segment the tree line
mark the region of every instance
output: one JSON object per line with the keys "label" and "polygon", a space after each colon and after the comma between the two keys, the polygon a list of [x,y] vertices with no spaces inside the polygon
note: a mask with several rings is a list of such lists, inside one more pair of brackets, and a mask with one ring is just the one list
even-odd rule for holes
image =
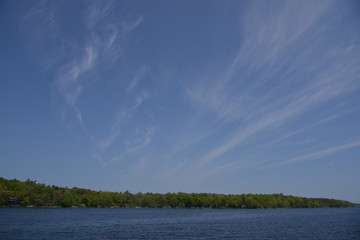
{"label": "tree line", "polygon": [[288,196],[281,194],[238,194],[234,195],[230,194],[198,193],[182,193],[184,192],[162,194],[158,193],[131,193],[127,191],[123,192],[111,192],[93,191],[88,189],[51,186],[37,183],[31,180],[21,181],[14,179],[10,180],[0,177],[0,206],[5,207],[120,207],[125,208],[129,207],[160,208],[258,208],[308,208],[331,207],[351,207],[355,204],[346,201],[322,198],[306,198],[302,197]]}

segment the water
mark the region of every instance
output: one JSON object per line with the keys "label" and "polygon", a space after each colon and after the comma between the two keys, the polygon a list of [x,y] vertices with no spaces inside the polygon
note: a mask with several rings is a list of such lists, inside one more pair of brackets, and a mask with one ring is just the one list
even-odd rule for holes
{"label": "water", "polygon": [[237,210],[227,209],[223,210],[213,209],[122,209],[116,208],[112,209],[106,208],[64,209],[14,209],[4,208],[0,209],[0,239],[129,239],[318,239],[334,240],[349,239],[360,239],[360,206],[355,208],[299,209],[241,209]]}

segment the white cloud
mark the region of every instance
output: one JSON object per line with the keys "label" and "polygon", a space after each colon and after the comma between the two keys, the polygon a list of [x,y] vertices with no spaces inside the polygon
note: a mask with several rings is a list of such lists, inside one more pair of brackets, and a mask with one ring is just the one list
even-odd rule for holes
{"label": "white cloud", "polygon": [[130,82],[127,88],[127,92],[131,92],[138,84],[141,79],[142,79],[144,75],[147,70],[147,67],[146,66],[142,66],[136,74],[134,78]]}
{"label": "white cloud", "polygon": [[146,99],[150,97],[150,93],[147,89],[143,89],[135,98],[130,104],[123,104],[123,106],[119,109],[114,118],[111,124],[110,130],[110,134],[98,143],[97,146],[100,151],[104,151],[116,141],[120,135],[121,129],[124,125],[126,125],[131,118],[134,111],[136,111],[146,100]]}
{"label": "white cloud", "polygon": [[[57,86],[66,103],[70,105],[74,111],[78,121],[82,126],[83,119],[81,110],[77,103],[84,90],[83,85],[91,80],[89,73],[96,72],[96,67],[101,63],[106,61],[110,64],[114,64],[120,55],[120,40],[124,38],[126,34],[135,29],[141,23],[143,18],[141,17],[134,22],[127,22],[123,21],[119,25],[119,20],[111,17],[111,10],[113,7],[113,1],[94,1],[89,4],[84,17],[84,21],[87,27],[84,32],[85,42],[66,39],[73,43],[74,47],[70,44],[67,51],[70,51],[71,55],[78,51],[74,46],[83,46],[80,54],[65,62],[59,69],[59,74],[56,81]],[[144,95],[138,99],[136,105],[140,105],[146,96]],[[45,9],[46,4],[42,4],[40,9]],[[102,22],[102,27],[96,26]],[[142,78],[141,74],[137,77]],[[104,143],[104,146],[108,145]]]}
{"label": "white cloud", "polygon": [[145,90],[142,90],[140,94],[139,93],[135,100],[133,104],[132,109],[133,110],[137,109],[144,101],[150,97],[150,92],[148,90],[144,89]]}
{"label": "white cloud", "polygon": [[294,163],[302,161],[308,161],[317,159],[325,157],[336,153],[340,151],[352,148],[360,147],[360,140],[357,140],[350,143],[337,146],[318,151],[310,153],[283,161],[276,164],[274,164],[274,166],[283,165]]}
{"label": "white cloud", "polygon": [[222,155],[228,152],[235,147],[251,136],[272,128],[284,125],[291,119],[303,113],[309,109],[325,101],[336,97],[341,94],[345,94],[350,91],[354,90],[352,84],[348,85],[346,81],[342,82],[340,87],[335,75],[331,82],[330,78],[326,80],[326,84],[319,84],[319,82],[323,82],[323,79],[316,79],[315,83],[312,84],[296,95],[285,106],[279,107],[274,111],[270,111],[262,115],[260,119],[249,123],[245,128],[241,126],[238,128],[230,139],[221,144],[213,150],[204,155],[201,159],[197,161],[195,167],[201,167],[212,162]]}
{"label": "white cloud", "polygon": [[123,157],[120,155],[116,155],[112,157],[111,157],[108,159],[104,159],[99,155],[94,155],[93,157],[99,162],[102,167],[109,167],[107,166],[112,165],[119,162],[123,161]]}
{"label": "white cloud", "polygon": [[56,11],[57,7],[55,3],[56,2],[45,0],[41,0],[35,2],[24,17],[25,21],[34,21],[40,27],[36,28],[35,27],[36,33],[37,35],[38,33],[38,37],[44,37],[45,34],[54,34],[53,31],[49,31],[49,30],[53,30],[56,26]]}
{"label": "white cloud", "polygon": [[124,31],[126,32],[130,32],[134,30],[136,28],[141,24],[143,20],[143,16],[140,16],[138,19],[131,23],[127,23],[123,25],[124,27]]}
{"label": "white cloud", "polygon": [[309,125],[304,126],[306,127],[297,128],[296,130],[292,131],[286,130],[285,133],[281,133],[281,136],[278,138],[273,140],[270,144],[276,144],[285,140],[299,133],[314,127],[324,123],[332,120],[336,118],[339,114],[337,115],[333,115],[329,117],[316,122]]}
{"label": "white cloud", "polygon": [[134,153],[143,148],[151,144],[153,135],[154,133],[154,128],[149,128],[143,133],[141,133],[141,136],[133,141],[128,143],[127,153]]}
{"label": "white cloud", "polygon": [[91,3],[86,11],[85,22],[88,28],[93,28],[97,25],[99,21],[105,18],[109,15],[112,8],[113,2],[113,0],[94,0],[96,1],[92,1],[92,5]]}
{"label": "white cloud", "polygon": [[57,85],[59,86],[59,92],[63,95],[66,102],[68,104],[73,108],[76,114],[76,117],[81,125],[83,121],[82,114],[77,105],[77,101],[80,96],[82,91],[81,80],[81,76],[88,72],[93,67],[96,62],[97,58],[97,54],[93,47],[89,46],[84,47],[84,52],[80,59],[81,60],[75,60],[61,68],[61,73],[57,81]]}
{"label": "white cloud", "polygon": [[103,152],[104,151],[118,138],[120,134],[120,130],[121,124],[125,123],[130,119],[130,115],[129,114],[126,110],[120,109],[116,114],[114,119],[112,123],[111,122],[110,134],[104,139],[100,141],[97,145],[98,149]]}
{"label": "white cloud", "polygon": [[[268,12],[264,10],[264,16],[259,10],[258,3],[254,2],[255,8],[249,11],[243,19],[244,37],[241,47],[234,59],[227,69],[217,76],[206,76],[185,89],[193,105],[205,115],[213,114],[221,123],[218,127],[219,131],[230,123],[238,126],[228,137],[199,159],[194,161],[191,169],[206,169],[211,166],[227,153],[239,146],[250,138],[280,127],[284,129],[288,123],[327,101],[347,96],[359,88],[358,80],[360,59],[352,52],[346,51],[347,47],[337,46],[327,55],[327,51],[318,49],[324,40],[321,35],[305,35],[316,24],[332,3],[322,4],[287,4],[282,8]],[[305,38],[314,45],[305,48],[301,45]],[[284,132],[284,138],[295,131],[292,129]],[[357,49],[351,49],[358,53]]]}

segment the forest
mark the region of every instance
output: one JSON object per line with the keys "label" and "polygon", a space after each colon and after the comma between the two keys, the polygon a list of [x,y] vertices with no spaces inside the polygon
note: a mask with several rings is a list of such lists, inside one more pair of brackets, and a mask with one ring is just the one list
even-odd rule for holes
{"label": "forest", "polygon": [[141,207],[144,208],[232,208],[236,209],[241,208],[308,208],[331,207],[351,207],[355,205],[351,202],[339,200],[323,198],[309,198],[290,196],[279,194],[225,194],[203,193],[182,193],[184,192],[162,194],[158,193],[145,193],[116,192],[94,191],[87,189],[73,187],[71,188],[45,185],[29,179],[25,181],[20,181],[16,179],[11,180],[0,177],[0,206],[3,207],[110,207],[133,208]]}

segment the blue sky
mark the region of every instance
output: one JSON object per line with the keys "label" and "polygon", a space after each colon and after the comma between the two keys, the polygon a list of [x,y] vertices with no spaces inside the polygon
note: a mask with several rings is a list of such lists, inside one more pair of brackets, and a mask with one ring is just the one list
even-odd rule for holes
{"label": "blue sky", "polygon": [[159,192],[270,193],[280,193],[309,197],[327,197],[360,202],[359,184],[360,180],[360,54],[359,1],[343,1],[15,1],[0,2],[0,175],[7,178],[30,179],[52,185],[90,188],[95,190]]}

